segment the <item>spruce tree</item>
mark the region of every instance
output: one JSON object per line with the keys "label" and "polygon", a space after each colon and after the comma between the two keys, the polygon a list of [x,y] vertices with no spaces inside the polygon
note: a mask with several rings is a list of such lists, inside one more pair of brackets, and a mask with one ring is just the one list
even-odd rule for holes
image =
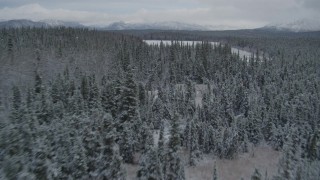
{"label": "spruce tree", "polygon": [[85,150],[82,144],[82,142],[79,138],[79,140],[76,140],[73,151],[72,152],[73,157],[71,162],[71,169],[72,177],[75,179],[80,179],[89,178],[87,177],[87,173],[88,167],[87,166],[86,159]]}
{"label": "spruce tree", "polygon": [[308,142],[306,149],[307,157],[311,160],[313,161],[318,159],[320,157],[319,152],[320,154],[319,148],[320,148],[318,144],[319,143],[318,141],[318,137],[317,132],[313,133],[309,138],[307,144]]}
{"label": "spruce tree", "polygon": [[37,70],[35,73],[35,84],[34,88],[35,94],[40,94],[40,93],[42,90],[43,89],[42,84],[42,78],[38,72]]}
{"label": "spruce tree", "polygon": [[216,161],[213,168],[213,176],[212,180],[218,180],[218,176],[217,172]]}
{"label": "spruce tree", "polygon": [[88,166],[87,172],[89,176],[89,178],[96,178],[98,166],[97,161],[97,159],[100,153],[101,145],[99,137],[97,130],[97,127],[88,127],[88,129],[86,129],[85,135],[83,139],[84,149],[85,147],[85,153],[87,160],[87,168]]}
{"label": "spruce tree", "polygon": [[47,170],[48,168],[46,164],[47,154],[46,156],[46,151],[43,144],[42,143],[44,142],[39,141],[37,144],[38,148],[39,149],[35,150],[33,165],[33,172],[35,175],[36,179],[42,180],[46,180],[48,179]]}
{"label": "spruce tree", "polygon": [[180,140],[179,125],[179,121],[178,123],[179,118],[177,113],[175,113],[174,119],[171,120],[172,128],[171,126],[170,139],[168,145],[168,150],[167,154],[168,158],[168,162],[166,172],[166,176],[165,176],[167,180],[184,180],[185,178],[184,166],[180,158],[179,152],[180,150]]}
{"label": "spruce tree", "polygon": [[88,106],[91,113],[94,111],[99,111],[101,107],[100,100],[100,94],[98,86],[94,75],[92,75],[89,79],[89,87],[88,102]]}
{"label": "spruce tree", "polygon": [[102,180],[124,180],[125,178],[125,174],[124,169],[122,163],[122,159],[119,152],[119,148],[118,146],[115,142],[117,134],[116,135],[116,130],[113,118],[110,114],[105,114],[103,118],[102,136],[101,157],[100,161],[98,164],[98,172],[97,179]]}
{"label": "spruce tree", "polygon": [[82,75],[80,90],[81,88],[81,93],[83,98],[86,102],[86,104],[89,97],[89,85],[87,77],[84,75],[83,77]]}
{"label": "spruce tree", "polygon": [[189,142],[190,146],[189,152],[190,150],[189,161],[189,165],[191,166],[195,166],[196,164],[197,159],[200,158],[200,153],[198,141],[197,130],[198,132],[197,126],[194,118],[192,121],[191,119],[191,125],[190,123],[191,129],[191,133],[190,144]]}
{"label": "spruce tree", "polygon": [[12,122],[17,123],[20,121],[22,116],[21,111],[22,102],[21,98],[21,94],[19,88],[16,86],[15,85],[12,89],[13,93],[12,104],[11,117]]}
{"label": "spruce tree", "polygon": [[101,98],[101,103],[102,107],[105,112],[110,113],[114,116],[116,115],[117,103],[116,105],[115,96],[115,85],[117,85],[113,82],[111,83],[107,83],[102,87]]}
{"label": "spruce tree", "polygon": [[133,163],[133,154],[138,145],[140,138],[140,133],[141,121],[138,109],[137,90],[136,84],[133,78],[133,76],[131,69],[126,75],[126,82],[121,93],[120,105],[118,110],[119,114],[118,115],[118,126],[119,124],[118,131],[122,138],[119,144],[120,146],[120,152],[123,157],[125,162],[129,163]]}
{"label": "spruce tree", "polygon": [[296,164],[295,159],[295,146],[293,143],[292,136],[290,133],[287,137],[286,141],[283,148],[283,155],[279,161],[279,173],[281,178],[288,180],[293,178],[295,174],[295,168]]}
{"label": "spruce tree", "polygon": [[259,169],[255,169],[255,170],[251,177],[251,180],[262,180],[262,176],[258,170]]}
{"label": "spruce tree", "polygon": [[165,178],[166,180],[166,169],[168,161],[167,162],[167,157],[165,144],[164,133],[164,126],[163,121],[160,126],[159,138],[158,145],[158,154],[162,172],[164,180]]}
{"label": "spruce tree", "polygon": [[139,166],[140,164],[139,169],[137,173],[137,178],[140,180],[163,180],[163,178],[161,166],[159,159],[158,152],[154,146],[152,134],[150,130],[147,130],[146,134],[146,140],[145,138],[146,143],[142,156],[140,159]]}

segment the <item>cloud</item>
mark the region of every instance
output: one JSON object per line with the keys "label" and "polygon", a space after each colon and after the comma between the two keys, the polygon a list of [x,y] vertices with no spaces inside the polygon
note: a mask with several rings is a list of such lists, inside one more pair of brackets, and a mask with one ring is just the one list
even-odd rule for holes
{"label": "cloud", "polygon": [[315,10],[320,11],[320,1],[318,0],[298,0],[298,2],[300,2],[304,7]]}
{"label": "cloud", "polygon": [[78,11],[63,9],[56,9],[50,10],[43,7],[38,4],[28,4],[30,5],[26,5],[15,8],[7,8],[0,9],[0,17],[7,20],[10,19],[29,19],[34,20],[53,19],[69,21],[75,21],[89,25],[91,24],[89,23],[100,23],[104,24],[108,23],[112,21],[111,16],[105,13],[100,13],[84,11]]}
{"label": "cloud", "polygon": [[[233,18],[228,16],[223,19],[221,15],[214,15],[217,14],[221,14],[228,9],[224,8],[216,9],[215,13],[209,8],[194,8],[166,9],[154,10],[150,9],[142,8],[132,13],[128,14],[110,14],[103,12],[82,11],[78,10],[70,10],[58,8],[59,9],[48,9],[38,4],[30,4],[17,7],[9,8],[7,7],[0,10],[0,16],[3,19],[29,19],[33,20],[54,19],[69,21],[76,21],[82,23],[86,25],[106,25],[116,21],[122,21],[134,23],[150,22],[173,21],[177,21],[181,22],[201,24],[206,25],[227,25],[232,23],[232,27],[233,26],[241,25],[240,21],[236,22],[231,20]],[[258,25],[251,22],[247,21],[245,28],[249,24],[250,26]]]}
{"label": "cloud", "polygon": [[213,10],[223,7],[234,8],[232,11],[228,11],[222,15],[228,14],[232,14],[232,18],[239,18],[243,20],[248,20],[264,22],[269,23],[279,21],[290,21],[305,18],[320,17],[320,11],[315,11],[311,10],[307,4],[320,4],[318,0],[227,0],[229,1],[221,0],[197,0],[202,3],[207,5]]}
{"label": "cloud", "polygon": [[253,28],[262,26],[269,23],[278,22],[286,22],[301,19],[315,18],[314,19],[320,18],[320,0],[227,0],[177,0],[173,2],[172,0],[111,0],[95,0],[91,1],[83,0],[57,0],[53,1],[45,0],[40,1],[34,0],[1,0],[0,5],[0,17],[3,19],[21,19],[21,18],[34,20],[51,19],[55,19],[69,21],[76,21],[88,25],[106,25],[116,21],[134,22],[150,22],[175,21],[205,25],[219,25],[236,27],[237,28]]}

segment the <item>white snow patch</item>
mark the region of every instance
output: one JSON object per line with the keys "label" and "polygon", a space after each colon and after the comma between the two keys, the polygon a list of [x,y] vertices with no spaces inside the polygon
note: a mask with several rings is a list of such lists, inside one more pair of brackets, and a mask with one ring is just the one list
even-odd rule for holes
{"label": "white snow patch", "polygon": [[212,174],[215,161],[216,163],[217,171],[218,175],[218,179],[228,180],[249,179],[253,173],[256,167],[259,170],[263,177],[262,179],[265,179],[265,173],[267,170],[267,175],[270,180],[277,172],[277,167],[280,155],[280,152],[274,150],[268,146],[259,146],[254,148],[252,152],[239,155],[236,159],[231,160],[221,159],[216,160],[208,155],[203,158],[198,164],[197,166],[193,167],[186,167],[186,179],[195,180],[201,179],[202,180],[212,180]]}
{"label": "white snow patch", "polygon": [[[216,163],[218,179],[229,180],[250,179],[256,167],[259,170],[263,177],[262,179],[265,179],[265,173],[267,170],[268,178],[270,179],[277,174],[277,167],[278,163],[281,153],[272,149],[272,148],[266,145],[261,145],[254,148],[252,152],[239,155],[236,159],[231,160],[221,159],[214,159],[212,155],[206,155],[200,160],[196,166],[191,167],[186,164],[185,168],[186,178],[188,180],[211,180],[213,171],[214,163]],[[138,164],[130,165],[132,164],[125,164],[125,168],[127,171],[127,179],[132,180],[136,179],[136,174],[139,167]],[[187,162],[189,152],[188,154],[185,150],[181,157]]]}
{"label": "white snow patch", "polygon": [[153,90],[155,91],[147,91],[147,94],[150,102],[151,99],[153,103],[158,97],[158,90]]}
{"label": "white snow patch", "polygon": [[246,51],[239,48],[232,47],[231,50],[232,53],[235,54],[239,54],[239,57],[243,59],[243,57],[247,58],[248,59],[252,58],[253,54],[252,52]]}
{"label": "white snow patch", "polygon": [[160,130],[154,130],[153,133],[153,138],[154,146],[157,147],[158,147],[159,138],[160,134]]}
{"label": "white snow patch", "polygon": [[195,99],[195,103],[196,107],[202,107],[202,100],[204,95],[210,92],[209,91],[208,85],[204,84],[196,84],[195,87],[196,94]]}

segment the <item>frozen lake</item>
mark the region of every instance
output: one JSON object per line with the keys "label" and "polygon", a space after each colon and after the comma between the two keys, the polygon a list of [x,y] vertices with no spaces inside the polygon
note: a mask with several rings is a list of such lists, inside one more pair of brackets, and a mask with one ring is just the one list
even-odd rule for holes
{"label": "frozen lake", "polygon": [[[248,51],[243,50],[235,47],[231,47],[231,52],[237,54],[239,53],[239,55],[242,59],[244,57],[248,58],[252,57],[252,53]],[[161,40],[145,40],[143,41],[149,45],[159,45],[161,44]],[[184,45],[187,45],[198,44],[202,43],[202,41],[177,41],[180,43]],[[178,42],[176,41],[163,40],[162,43],[165,45],[171,45],[172,42]],[[221,43],[219,42],[209,42],[213,45],[218,45]]]}

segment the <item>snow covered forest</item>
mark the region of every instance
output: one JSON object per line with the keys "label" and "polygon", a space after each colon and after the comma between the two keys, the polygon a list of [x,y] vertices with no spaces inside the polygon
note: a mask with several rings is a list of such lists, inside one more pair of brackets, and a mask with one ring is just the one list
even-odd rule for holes
{"label": "snow covered forest", "polygon": [[[270,179],[285,180],[317,180],[320,176],[320,37],[303,33],[298,35],[268,34],[264,36],[220,35],[215,37],[205,33],[195,36],[190,33],[183,33],[175,38],[181,40],[203,40],[208,36],[208,40],[201,43],[185,45],[174,40],[171,44],[147,45],[142,38],[152,36],[135,32],[131,33],[111,32],[83,29],[62,28],[31,28],[1,29],[0,36],[0,179],[11,180],[95,179],[100,180],[122,180],[126,179],[149,180],[176,180],[191,179],[187,174],[191,167],[198,167],[206,159],[234,161],[245,153],[253,153],[254,148],[265,146],[280,154],[276,167],[276,173],[269,173],[265,169],[253,168],[248,176],[235,178],[250,178],[254,180]],[[250,58],[245,58],[231,52],[231,45],[251,49],[254,55]],[[225,179],[218,164],[214,163],[207,167],[210,172],[210,179]],[[151,38],[166,39],[180,33],[161,32]],[[215,45],[208,42],[211,38],[223,43]],[[235,169],[227,169],[231,173]]]}

